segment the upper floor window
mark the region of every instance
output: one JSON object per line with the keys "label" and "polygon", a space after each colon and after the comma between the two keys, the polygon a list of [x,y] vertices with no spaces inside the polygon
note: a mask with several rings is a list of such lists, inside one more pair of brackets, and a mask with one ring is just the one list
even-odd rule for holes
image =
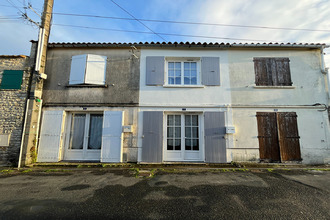
{"label": "upper floor window", "polygon": [[21,86],[23,78],[23,70],[4,70],[2,76],[1,82],[0,85],[0,89],[17,89],[17,90],[21,89]]}
{"label": "upper floor window", "polygon": [[254,58],[255,80],[256,85],[259,86],[292,86],[290,67],[289,62],[290,62],[289,58],[268,58],[262,57],[260,58]]}
{"label": "upper floor window", "polygon": [[196,85],[200,84],[199,75],[199,65],[200,67],[199,61],[173,61],[169,60],[168,62],[167,60],[167,84],[170,85]]}
{"label": "upper floor window", "polygon": [[105,84],[106,66],[107,57],[105,56],[96,55],[88,54],[85,54],[81,55],[77,55],[72,57],[70,74],[69,85],[84,84],[103,85]]}
{"label": "upper floor window", "polygon": [[146,85],[151,86],[170,86],[195,87],[204,87],[201,85],[210,86],[220,86],[220,57],[175,57],[153,56],[146,56]]}

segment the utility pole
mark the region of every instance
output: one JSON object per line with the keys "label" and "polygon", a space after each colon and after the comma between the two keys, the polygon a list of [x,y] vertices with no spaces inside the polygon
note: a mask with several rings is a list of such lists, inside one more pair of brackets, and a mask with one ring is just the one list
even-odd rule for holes
{"label": "utility pole", "polygon": [[47,73],[45,73],[47,50],[51,26],[52,15],[53,7],[54,0],[44,0],[44,7],[41,19],[41,24],[39,30],[39,35],[36,52],[35,67],[33,71],[31,84],[30,91],[27,103],[26,114],[26,121],[24,124],[24,130],[20,152],[18,167],[30,164],[36,161],[38,141],[39,137],[39,131],[41,114],[42,100],[43,82],[47,77]]}

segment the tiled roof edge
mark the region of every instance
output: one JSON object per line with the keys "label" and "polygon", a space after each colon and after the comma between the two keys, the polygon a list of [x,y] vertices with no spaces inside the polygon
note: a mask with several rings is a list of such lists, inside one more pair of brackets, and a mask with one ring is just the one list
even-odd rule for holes
{"label": "tiled roof edge", "polygon": [[237,47],[282,47],[289,48],[287,47],[298,48],[326,48],[330,46],[323,43],[264,43],[220,43],[184,42],[149,42],[119,43],[113,42],[115,43],[98,42],[100,43],[92,42],[58,42],[56,43],[49,43],[49,47],[53,48],[60,47],[130,47],[134,46],[139,47],[207,47],[211,48],[224,47],[222,48]]}

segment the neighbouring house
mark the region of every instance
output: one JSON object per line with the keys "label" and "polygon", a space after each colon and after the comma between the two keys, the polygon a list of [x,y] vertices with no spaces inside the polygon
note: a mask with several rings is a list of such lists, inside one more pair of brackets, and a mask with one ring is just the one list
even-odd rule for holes
{"label": "neighbouring house", "polygon": [[128,44],[118,45],[120,44],[51,43],[48,47],[46,67],[47,79],[44,83],[43,94],[43,113],[41,125],[37,162],[80,161],[125,162],[137,162],[137,123],[139,92],[139,77],[140,67],[139,52]]}
{"label": "neighbouring house", "polygon": [[28,97],[31,74],[31,68],[33,63],[28,56],[22,55],[1,55],[0,58],[0,165],[8,166],[9,165],[14,165],[18,163],[19,153],[20,149],[25,116],[26,102]]}
{"label": "neighbouring house", "polygon": [[46,70],[48,77],[44,82],[43,95],[43,112],[37,162],[81,161],[158,163],[186,162],[218,163],[228,163],[232,161],[299,162],[310,164],[330,163],[330,140],[328,108],[329,104],[328,77],[323,58],[323,49],[327,46],[322,44],[270,44],[176,43],[50,43],[48,47]]}

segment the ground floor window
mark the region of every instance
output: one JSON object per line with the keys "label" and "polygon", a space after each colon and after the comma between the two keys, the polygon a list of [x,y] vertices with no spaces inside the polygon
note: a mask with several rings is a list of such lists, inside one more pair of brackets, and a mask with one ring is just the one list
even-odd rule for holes
{"label": "ground floor window", "polygon": [[102,133],[103,114],[89,114],[73,113],[72,116],[71,123],[70,136],[70,140],[69,149],[80,149],[99,150],[101,149]]}

